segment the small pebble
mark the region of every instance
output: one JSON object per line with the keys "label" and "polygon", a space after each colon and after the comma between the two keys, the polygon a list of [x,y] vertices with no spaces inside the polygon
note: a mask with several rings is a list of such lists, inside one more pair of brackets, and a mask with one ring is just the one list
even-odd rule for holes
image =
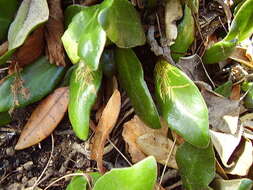
{"label": "small pebble", "polygon": [[10,147],[6,149],[6,155],[11,156],[13,156],[15,153],[15,151],[13,147]]}
{"label": "small pebble", "polygon": [[33,162],[31,161],[29,161],[24,164],[23,165],[24,169],[26,170],[30,170],[32,168],[33,164]]}

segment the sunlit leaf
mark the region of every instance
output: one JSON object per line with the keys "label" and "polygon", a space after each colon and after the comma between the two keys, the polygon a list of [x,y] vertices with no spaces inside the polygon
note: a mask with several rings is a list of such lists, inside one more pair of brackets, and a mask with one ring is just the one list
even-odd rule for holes
{"label": "sunlit leaf", "polygon": [[106,32],[106,34],[111,41],[115,43],[118,47],[125,48],[129,48],[137,46],[142,45],[145,43],[145,36],[141,23],[140,18],[138,13],[130,2],[126,0],[112,0],[112,4],[108,7],[101,11],[99,15],[98,20],[102,27]]}
{"label": "sunlit leaf", "polygon": [[154,157],[149,157],[139,162],[131,167],[125,168],[121,168],[113,169],[105,174],[100,178],[97,181],[93,189],[94,190],[131,190],[153,190],[156,181],[157,175],[157,165]]}
{"label": "sunlit leaf", "polygon": [[188,142],[193,145],[202,148],[204,148],[208,146],[210,138],[208,128],[209,130],[208,113],[207,107],[203,98],[197,87],[195,85],[187,76],[187,75],[177,68],[171,65],[167,61],[161,60],[156,64],[155,71],[155,76],[156,96],[162,117],[168,122],[169,126],[173,130],[181,136]]}

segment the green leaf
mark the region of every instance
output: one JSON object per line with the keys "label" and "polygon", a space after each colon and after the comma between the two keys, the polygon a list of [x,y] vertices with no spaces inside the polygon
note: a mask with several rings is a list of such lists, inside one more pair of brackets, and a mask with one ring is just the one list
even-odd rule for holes
{"label": "green leaf", "polygon": [[225,97],[229,97],[230,96],[232,91],[232,87],[233,83],[230,81],[228,81],[226,82],[215,89],[214,91]]}
{"label": "green leaf", "polygon": [[69,117],[71,123],[74,131],[77,136],[82,140],[86,140],[88,138],[89,130],[90,113],[92,107],[95,102],[102,78],[102,74],[101,69],[95,70],[97,71],[92,71],[87,65],[82,62],[81,61],[71,74],[70,83],[70,97],[68,109]]}
{"label": "green leaf", "polygon": [[9,27],[9,25],[13,19],[17,9],[17,0],[7,0],[9,1],[4,0],[0,0],[0,42],[5,39],[6,39],[7,32]]}
{"label": "green leaf", "polygon": [[208,145],[210,146],[205,149],[200,149],[195,147],[190,144],[185,142],[184,144],[183,144],[177,149],[176,158],[177,163],[183,184],[183,185],[186,189],[187,190],[202,190],[208,187],[208,184],[212,181],[215,176],[215,158],[213,148],[211,143]]}
{"label": "green leaf", "polygon": [[222,41],[216,43],[206,50],[205,54],[204,54],[202,59],[205,64],[209,64],[218,63],[218,62],[226,60],[232,53],[234,50],[236,46],[238,41],[237,40],[233,40],[229,41],[222,40]]}
{"label": "green leaf", "polygon": [[[66,189],[67,190],[86,190],[88,182],[87,184],[87,178],[84,176],[74,176],[71,180],[71,181],[68,185]],[[101,176],[102,175],[97,172],[94,172],[86,174],[89,175],[91,178],[94,185],[95,183]]]}
{"label": "green leaf", "polygon": [[99,12],[98,8],[95,12],[93,11],[85,11],[86,13],[90,15],[90,19],[86,25],[86,27],[84,33],[80,38],[80,40],[78,46],[78,54],[83,61],[93,70],[97,70],[99,63],[99,61],[106,43],[106,34],[102,27],[99,24],[97,20],[97,16]]}
{"label": "green leaf", "polygon": [[183,19],[178,26],[178,34],[174,44],[171,47],[172,53],[171,55],[173,59],[177,62],[178,62],[179,58],[184,56],[184,55],[187,51],[192,43],[193,43],[195,36],[195,23],[194,19],[192,15],[191,9],[186,5],[185,4],[184,15]]}
{"label": "green leaf", "polygon": [[242,90],[245,92],[247,92],[247,94],[244,99],[244,104],[246,108],[253,108],[253,82],[244,82],[242,85]]}
{"label": "green leaf", "polygon": [[210,185],[216,190],[251,190],[251,189],[253,186],[253,181],[249,179],[245,178],[241,178],[243,179],[226,180],[220,179],[215,179],[213,183]]}
{"label": "green leaf", "polygon": [[17,48],[21,46],[24,42],[29,34],[40,25],[48,20],[49,15],[49,11],[48,7],[47,2],[46,0],[23,0],[21,5],[19,8],[16,16],[15,19],[10,26],[8,33],[8,51],[4,55],[0,57],[0,65],[5,64],[8,59],[10,58]]}
{"label": "green leaf", "polygon": [[107,5],[106,2],[95,6],[86,7],[75,16],[73,18],[67,29],[62,37],[62,41],[66,51],[72,63],[76,63],[82,60],[93,70],[96,70],[98,67],[100,58],[106,42],[106,33],[98,23],[97,18],[99,11]]}
{"label": "green leaf", "polygon": [[47,2],[46,0],[23,0],[21,5],[14,20],[9,29],[8,36],[8,41],[9,43],[8,50],[11,50],[20,47],[24,42],[28,35],[37,27],[41,24],[47,21],[49,16],[49,11],[48,7]]}
{"label": "green leaf", "polygon": [[98,20],[101,25],[106,32],[106,34],[111,41],[115,43],[118,47],[125,48],[129,48],[145,44],[145,34],[143,30],[141,22],[138,13],[133,6],[128,0],[112,0],[112,4],[108,7],[101,11],[98,17]]}
{"label": "green leaf", "polygon": [[173,66],[164,60],[160,60],[156,65],[155,70],[155,91],[158,105],[159,105],[161,116],[166,120],[169,125],[169,127],[181,136],[188,142],[193,145],[202,148],[204,148],[208,146],[210,138],[209,132],[208,111],[207,107],[203,98],[201,94],[195,84],[188,78],[186,74],[176,67]]}
{"label": "green leaf", "polygon": [[94,190],[153,190],[156,181],[157,175],[157,166],[155,158],[151,156],[132,166],[133,167],[123,168],[113,169],[98,179],[93,189]]}
{"label": "green leaf", "polygon": [[238,39],[238,42],[240,42],[251,36],[253,33],[253,27],[252,23],[253,13],[253,0],[249,0],[245,1],[236,14],[235,17],[232,22],[231,27],[228,34],[227,35],[224,40],[229,41],[234,39]]}
{"label": "green leaf", "polygon": [[64,71],[64,67],[58,67],[53,64],[49,63],[46,57],[41,57],[32,64],[28,65],[19,73],[14,73],[8,76],[1,81],[0,86],[0,112],[5,112],[13,108],[24,107],[41,99],[53,90],[58,83],[61,79],[63,75]]}

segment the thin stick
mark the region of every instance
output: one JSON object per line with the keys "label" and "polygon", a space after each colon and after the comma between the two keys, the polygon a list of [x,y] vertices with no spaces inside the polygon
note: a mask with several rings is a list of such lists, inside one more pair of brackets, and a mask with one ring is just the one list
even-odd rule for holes
{"label": "thin stick", "polygon": [[51,141],[52,143],[50,156],[46,165],[46,166],[39,177],[36,181],[32,187],[33,190],[38,184],[41,178],[42,178],[48,167],[52,158],[54,150],[54,139],[52,133],[51,136]]}
{"label": "thin stick", "polygon": [[126,161],[130,166],[132,166],[131,162],[127,159],[123,153],[116,147],[112,141],[108,138],[107,140],[111,143],[110,144],[117,150],[115,151],[119,151],[118,152]]}
{"label": "thin stick", "polygon": [[48,185],[44,190],[46,190],[53,185],[59,181],[67,177],[78,176],[82,176],[86,178],[89,186],[89,188],[91,188],[90,179],[88,174],[84,173],[71,173],[73,174],[68,174],[61,177],[57,179]]}
{"label": "thin stick", "polygon": [[175,138],[173,144],[169,153],[164,167],[163,170],[159,184],[161,186],[162,181],[166,170],[166,168],[170,158],[175,146],[177,138]]}

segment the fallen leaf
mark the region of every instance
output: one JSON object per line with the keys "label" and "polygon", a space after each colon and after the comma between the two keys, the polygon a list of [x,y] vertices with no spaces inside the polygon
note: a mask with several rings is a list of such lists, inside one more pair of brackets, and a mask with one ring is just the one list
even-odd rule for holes
{"label": "fallen leaf", "polygon": [[95,134],[92,140],[92,149],[91,158],[97,161],[97,165],[100,172],[104,173],[103,163],[102,158],[103,160],[104,147],[106,140],[109,136],[110,133],[115,125],[119,115],[121,106],[121,98],[119,90],[115,90],[104,109],[100,119],[97,128],[96,126]]}
{"label": "fallen leaf", "polygon": [[238,160],[237,160],[232,168],[226,169],[226,172],[230,174],[243,176],[247,175],[253,162],[253,149],[252,142],[249,140],[245,139],[245,142],[243,147],[242,154],[238,155]]}
{"label": "fallen leaf", "polygon": [[239,100],[231,100],[220,95],[208,89],[202,87],[201,89],[201,93],[204,98],[208,108],[209,112],[209,122],[211,126],[212,126],[214,130],[223,132],[228,133],[235,134],[238,128],[238,122],[240,109],[239,104]]}
{"label": "fallen leaf", "polygon": [[16,150],[19,150],[27,148],[38,143],[44,139],[52,133],[52,132],[57,126],[62,119],[64,115],[67,110],[68,105],[68,101],[69,91],[68,87],[64,87],[56,89],[51,95],[50,95],[39,104],[32,114],[21,133],[18,142],[15,147]]}
{"label": "fallen leaf", "polygon": [[44,38],[43,34],[44,28],[42,27],[40,27],[32,33],[21,47],[15,52],[14,57],[15,55],[15,60],[18,64],[20,67],[24,67],[24,66],[33,62],[43,53],[44,47]]}
{"label": "fallen leaf", "polygon": [[240,47],[236,47],[236,48],[233,52],[229,57],[231,59],[238,62],[243,64],[246,65],[250,66],[251,68],[253,67],[253,63],[252,60],[249,59],[250,57],[249,51],[247,54],[247,49],[245,48]]}
{"label": "fallen leaf", "polygon": [[[167,124],[162,121],[162,129],[151,129],[141,121],[136,114],[132,119],[124,124],[122,135],[127,145],[127,149],[131,156],[132,162],[136,163],[150,155],[153,155],[160,164],[165,164],[167,158],[172,146],[173,142],[167,138],[168,128]],[[177,168],[175,158],[176,146],[173,152],[167,165],[173,168]]]}
{"label": "fallen leaf", "polygon": [[218,132],[211,130],[210,131],[211,139],[214,146],[224,166],[229,167],[231,167],[232,163],[231,165],[228,165],[228,161],[231,156],[236,148],[239,144],[241,139],[243,128],[241,127],[239,132],[236,134],[235,135]]}
{"label": "fallen leaf", "polygon": [[183,15],[183,12],[181,2],[180,0],[167,0],[165,8],[165,24],[166,30],[165,28],[166,36],[166,37],[168,41],[169,45],[172,45],[177,37],[177,28],[176,21],[180,19]]}
{"label": "fallen leaf", "polygon": [[151,155],[155,157],[158,162],[163,164],[164,166],[166,163],[166,161],[171,150],[172,147],[173,149],[172,154],[171,153],[170,159],[167,165],[175,169],[178,169],[175,158],[177,148],[175,147],[174,149],[173,146],[173,141],[164,136],[156,134],[153,134],[147,133],[137,138],[136,142],[138,146],[142,152],[149,156]]}
{"label": "fallen leaf", "polygon": [[63,45],[61,41],[61,38],[64,32],[64,28],[63,19],[64,19],[63,12],[61,8],[61,0],[48,0],[49,8],[49,12],[50,16],[48,21],[46,24],[46,30],[45,34],[47,45],[47,54],[49,58],[50,63],[53,63],[59,66],[65,66],[65,55]]}

